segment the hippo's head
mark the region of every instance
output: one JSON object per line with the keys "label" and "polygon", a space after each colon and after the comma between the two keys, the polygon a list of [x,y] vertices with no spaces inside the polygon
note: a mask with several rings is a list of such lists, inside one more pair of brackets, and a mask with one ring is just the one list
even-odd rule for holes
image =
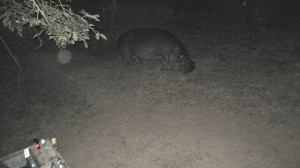
{"label": "hippo's head", "polygon": [[187,73],[192,71],[196,68],[195,64],[192,60],[191,61],[187,55],[179,55],[177,56],[171,56],[169,60],[164,61],[164,68],[162,69],[171,70],[176,70],[180,71],[184,73]]}
{"label": "hippo's head", "polygon": [[180,55],[178,61],[179,66],[179,70],[184,73],[187,73],[192,71],[196,68],[195,64],[192,60],[191,61],[187,55]]}
{"label": "hippo's head", "polygon": [[183,44],[182,43],[178,43],[183,45],[179,45],[174,48],[174,50],[171,50],[171,51],[167,57],[164,57],[164,69],[175,70],[182,71],[180,72],[187,73],[193,71],[196,67],[194,62],[190,59],[189,60],[189,55],[187,50]]}
{"label": "hippo's head", "polygon": [[171,62],[175,62],[178,70],[179,70],[184,73],[187,73],[193,71],[195,68],[195,63],[189,58],[189,54],[187,49],[186,48],[182,43],[180,47],[178,47],[174,48],[174,53],[171,57]]}

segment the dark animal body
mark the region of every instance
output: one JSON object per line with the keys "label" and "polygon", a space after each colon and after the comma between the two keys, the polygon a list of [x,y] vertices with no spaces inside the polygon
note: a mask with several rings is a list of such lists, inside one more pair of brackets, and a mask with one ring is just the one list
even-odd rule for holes
{"label": "dark animal body", "polygon": [[145,28],[138,28],[136,29],[132,29],[124,33],[119,37],[118,46],[120,50],[122,60],[126,66],[127,65],[137,63],[142,63],[146,61],[155,60],[162,60],[163,69],[174,70],[179,70],[185,73],[190,72],[195,69],[195,65],[193,61],[189,59],[188,51],[184,44],[173,35],[167,31],[159,29]]}

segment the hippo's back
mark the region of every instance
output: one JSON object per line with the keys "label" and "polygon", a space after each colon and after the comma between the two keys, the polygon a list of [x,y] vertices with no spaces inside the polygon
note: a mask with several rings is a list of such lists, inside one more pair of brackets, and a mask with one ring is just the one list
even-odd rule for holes
{"label": "hippo's back", "polygon": [[182,52],[186,52],[186,49],[182,42],[177,39],[177,38],[167,31],[159,29],[147,28],[135,28],[137,29],[132,29],[126,32],[119,37],[118,45],[122,53],[126,55],[132,54],[131,55],[142,59],[145,60],[158,59],[156,58],[166,57],[166,53],[171,53],[175,48],[179,48]]}

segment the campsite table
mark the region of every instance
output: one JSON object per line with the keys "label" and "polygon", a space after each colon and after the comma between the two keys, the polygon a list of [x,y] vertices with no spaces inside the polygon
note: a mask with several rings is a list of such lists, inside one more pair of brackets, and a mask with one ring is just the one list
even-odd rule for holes
{"label": "campsite table", "polygon": [[[53,149],[51,142],[48,140],[46,140],[44,145],[43,146],[42,144],[40,149],[35,149],[33,145],[28,147],[29,151],[30,149],[30,154],[33,159],[39,163],[36,164],[38,164],[40,168],[60,168],[58,165],[58,161],[60,160],[64,162],[63,158],[61,156],[56,149]],[[25,148],[21,150],[13,153],[0,159],[0,168],[27,168],[26,165],[26,161],[24,153]],[[65,163],[64,168],[71,168],[66,164],[68,163]],[[50,166],[53,165],[52,167]]]}

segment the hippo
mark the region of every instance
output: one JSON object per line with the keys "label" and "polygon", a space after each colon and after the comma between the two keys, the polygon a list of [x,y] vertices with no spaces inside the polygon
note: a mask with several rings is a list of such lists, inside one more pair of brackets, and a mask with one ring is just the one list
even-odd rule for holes
{"label": "hippo", "polygon": [[188,50],[182,42],[169,32],[165,30],[160,29],[148,28],[136,28],[128,31],[122,34],[119,38],[118,42],[118,46],[122,60],[125,65],[135,64],[135,63],[139,64],[143,63],[147,61],[156,60],[161,60],[157,62],[162,64],[162,69],[169,70],[177,70],[186,73],[193,71],[195,69],[195,65],[193,61],[189,57]]}

